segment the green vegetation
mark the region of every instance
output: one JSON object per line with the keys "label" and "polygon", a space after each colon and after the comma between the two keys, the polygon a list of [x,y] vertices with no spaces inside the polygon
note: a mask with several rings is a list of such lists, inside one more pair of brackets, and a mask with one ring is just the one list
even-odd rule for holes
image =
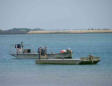
{"label": "green vegetation", "polygon": [[0,29],[0,34],[26,34],[30,31],[40,31],[44,29],[38,28],[31,29],[29,28],[11,28],[13,29],[3,30]]}

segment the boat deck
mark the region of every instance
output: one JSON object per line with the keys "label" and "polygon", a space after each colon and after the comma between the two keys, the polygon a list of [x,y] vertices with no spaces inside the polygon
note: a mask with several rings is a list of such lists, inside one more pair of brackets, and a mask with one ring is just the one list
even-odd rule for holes
{"label": "boat deck", "polygon": [[36,62],[38,64],[79,64],[80,63],[80,59],[37,59]]}

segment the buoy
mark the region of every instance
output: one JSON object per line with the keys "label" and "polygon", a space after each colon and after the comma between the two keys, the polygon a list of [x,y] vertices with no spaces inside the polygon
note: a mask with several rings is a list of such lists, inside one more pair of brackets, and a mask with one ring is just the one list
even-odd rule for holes
{"label": "buoy", "polygon": [[60,53],[65,53],[67,51],[65,50],[61,50]]}

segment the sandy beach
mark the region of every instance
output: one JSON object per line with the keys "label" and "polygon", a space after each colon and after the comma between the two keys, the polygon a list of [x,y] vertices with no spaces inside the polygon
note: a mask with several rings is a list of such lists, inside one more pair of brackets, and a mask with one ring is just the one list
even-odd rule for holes
{"label": "sandy beach", "polygon": [[30,34],[71,34],[84,33],[111,33],[112,31],[112,30],[44,30],[42,31],[31,31],[27,33]]}

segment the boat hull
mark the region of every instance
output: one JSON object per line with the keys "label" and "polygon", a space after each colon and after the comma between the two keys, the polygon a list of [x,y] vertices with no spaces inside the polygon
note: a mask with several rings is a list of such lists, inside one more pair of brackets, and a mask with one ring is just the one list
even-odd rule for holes
{"label": "boat hull", "polygon": [[96,64],[101,60],[96,60],[98,61],[81,61],[80,63],[81,65],[86,64]]}
{"label": "boat hull", "polygon": [[93,62],[88,60],[87,62],[87,60],[75,59],[37,59],[36,62],[36,64],[57,64],[70,65],[83,65],[81,64],[85,65],[90,64],[95,64],[99,62],[99,60],[94,60]]}
{"label": "boat hull", "polygon": [[80,59],[37,59],[36,62],[36,64],[55,64],[68,65],[80,64]]}

